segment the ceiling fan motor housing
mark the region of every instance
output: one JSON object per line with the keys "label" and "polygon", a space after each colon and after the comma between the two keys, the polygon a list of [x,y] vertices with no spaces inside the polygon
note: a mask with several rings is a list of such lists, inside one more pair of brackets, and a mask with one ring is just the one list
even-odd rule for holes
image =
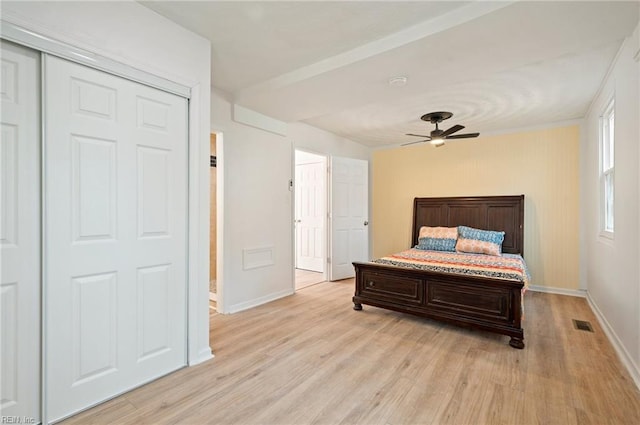
{"label": "ceiling fan motor housing", "polygon": [[422,116],[420,120],[431,122],[432,124],[436,124],[441,122],[444,120],[451,118],[454,115],[450,112],[449,112],[439,111],[441,112],[436,112],[428,113]]}

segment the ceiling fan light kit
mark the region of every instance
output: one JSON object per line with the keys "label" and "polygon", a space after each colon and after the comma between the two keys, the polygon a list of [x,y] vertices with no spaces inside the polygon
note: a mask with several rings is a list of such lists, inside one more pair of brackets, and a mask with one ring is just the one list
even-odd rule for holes
{"label": "ceiling fan light kit", "polygon": [[447,139],[453,139],[474,138],[479,136],[479,133],[470,133],[454,135],[453,134],[465,128],[463,125],[455,125],[446,130],[439,129],[438,124],[447,119],[451,118],[454,115],[450,112],[441,111],[424,114],[420,120],[431,122],[429,123],[435,124],[436,128],[430,132],[430,136],[407,133],[406,135],[426,138],[423,140],[402,144],[402,146],[418,143],[429,142],[436,147],[442,147]]}

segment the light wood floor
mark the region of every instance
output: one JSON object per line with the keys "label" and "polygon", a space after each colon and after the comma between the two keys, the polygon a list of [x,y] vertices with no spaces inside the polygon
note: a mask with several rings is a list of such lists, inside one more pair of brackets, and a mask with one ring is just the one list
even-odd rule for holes
{"label": "light wood floor", "polygon": [[323,273],[300,269],[295,268],[295,287],[296,291],[301,289],[324,281],[324,277]]}
{"label": "light wood floor", "polygon": [[[70,419],[68,424],[346,424],[640,424],[640,393],[619,361],[584,299],[531,292],[526,294],[525,350],[516,350],[508,346],[508,337],[457,328],[427,320],[367,306],[360,312],[352,310],[353,280],[314,285],[286,298],[237,314],[211,316],[211,337],[215,358],[199,366],[184,369]],[[575,330],[571,322],[573,318],[591,321],[596,333]]]}

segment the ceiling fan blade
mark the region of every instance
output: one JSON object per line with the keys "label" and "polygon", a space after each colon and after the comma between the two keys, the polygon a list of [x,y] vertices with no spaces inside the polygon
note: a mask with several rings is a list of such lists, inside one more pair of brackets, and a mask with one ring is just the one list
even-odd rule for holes
{"label": "ceiling fan blade", "polygon": [[445,137],[456,132],[461,130],[465,128],[464,126],[460,125],[455,125],[450,128],[444,131],[441,135],[443,137]]}
{"label": "ceiling fan blade", "polygon": [[468,134],[464,134],[448,136],[447,139],[456,139],[473,138],[478,137],[480,133],[466,133]]}
{"label": "ceiling fan blade", "polygon": [[430,136],[425,135],[421,135],[408,133],[408,134],[405,135],[412,136],[420,137],[429,138],[430,140]]}
{"label": "ceiling fan blade", "polygon": [[407,143],[401,144],[401,146],[405,146],[413,144],[421,143],[430,141],[430,139],[427,139],[423,140],[411,142],[409,142]]}

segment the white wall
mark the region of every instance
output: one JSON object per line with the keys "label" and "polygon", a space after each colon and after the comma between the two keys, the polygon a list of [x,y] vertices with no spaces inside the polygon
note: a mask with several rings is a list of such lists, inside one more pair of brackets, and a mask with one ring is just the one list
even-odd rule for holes
{"label": "white wall", "polygon": [[[239,311],[286,295],[292,292],[290,246],[291,230],[291,193],[289,189],[291,149],[291,144],[285,137],[232,121],[231,104],[213,92],[211,114],[211,129],[223,133],[223,142],[218,145],[218,161],[223,174],[223,200],[218,205],[218,211],[222,210],[223,222],[220,226],[223,230],[222,244],[218,248],[218,255],[222,257],[222,271],[218,273],[217,284],[221,291],[222,302],[218,309],[225,313]],[[264,249],[260,254],[251,255],[245,260],[245,250]],[[251,268],[262,261],[268,264],[270,255],[272,264]]]}
{"label": "white wall", "polygon": [[328,155],[345,157],[357,159],[369,160],[371,151],[370,148],[334,134],[303,123],[293,123],[288,125],[288,138],[294,143],[294,148],[314,153]]}
{"label": "white wall", "polygon": [[[640,54],[640,27],[637,27],[633,35],[626,40],[609,75],[604,82],[585,119],[581,141],[581,183],[582,237],[585,242],[583,253],[582,273],[588,292],[589,299],[622,359],[630,370],[636,382],[640,387],[640,260],[640,222],[639,218],[640,182],[639,162],[640,148],[640,64],[633,58]],[[611,240],[601,237],[599,231],[599,118],[606,104],[615,94],[615,197],[614,214],[615,238]]]}
{"label": "white wall", "polygon": [[[211,130],[223,134],[222,152],[218,153],[219,166],[223,173],[223,198],[217,209],[222,209],[223,227],[222,246],[218,251],[222,272],[218,272],[218,286],[222,288],[222,313],[231,313],[249,308],[293,293],[293,220],[292,211],[293,193],[289,187],[289,182],[293,177],[294,148],[322,154],[368,159],[369,149],[356,143],[304,124],[296,123],[286,125],[286,137],[233,121],[232,104],[214,90],[212,94]],[[271,256],[272,262],[256,268],[247,268],[246,249],[263,249],[255,261],[266,260]]]}
{"label": "white wall", "polygon": [[194,364],[212,357],[209,344],[208,273],[209,196],[208,191],[209,168],[208,163],[209,141],[210,79],[210,44],[208,40],[188,31],[135,2],[6,2],[2,1],[2,19],[37,33],[72,45],[189,87],[192,92],[189,121],[190,133],[190,170],[189,233],[190,243],[189,274],[189,363]]}

